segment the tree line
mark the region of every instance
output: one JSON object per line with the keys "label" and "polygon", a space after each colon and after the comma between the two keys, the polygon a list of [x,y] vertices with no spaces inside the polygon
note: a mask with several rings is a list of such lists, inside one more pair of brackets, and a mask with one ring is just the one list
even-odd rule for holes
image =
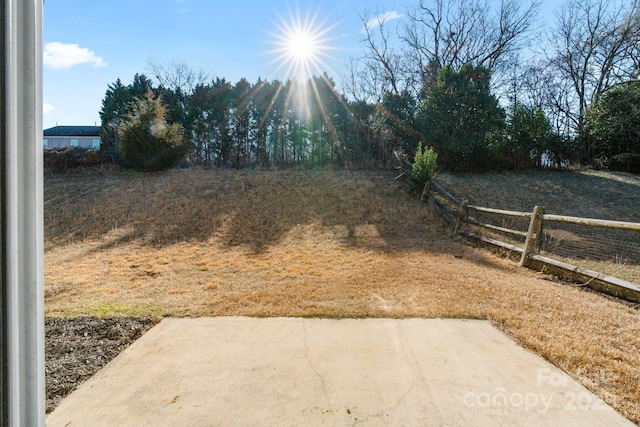
{"label": "tree line", "polygon": [[[360,167],[384,166],[388,161],[389,148],[378,138],[373,137],[374,106],[364,103],[347,101],[335,90],[335,83],[325,74],[302,83],[294,79],[284,82],[259,80],[253,84],[243,78],[234,84],[220,77],[208,80],[183,65],[172,64],[168,66],[156,66],[158,86],[144,74],[136,74],[131,84],[125,85],[119,80],[109,85],[102,103],[101,116],[102,149],[120,152],[131,165],[136,157],[153,157],[152,151],[158,150],[162,143],[146,151],[140,134],[128,132],[132,125],[149,129],[150,123],[158,122],[163,134],[174,124],[180,127],[173,132],[174,138],[165,148],[172,144],[174,149],[170,157],[180,157],[186,164],[241,168],[246,166],[285,167],[296,165],[311,167],[333,164]],[[137,165],[144,169],[153,169],[153,166]]]}
{"label": "tree line", "polygon": [[640,133],[638,113],[640,56],[640,2],[636,0],[566,0],[558,5],[555,15],[542,25],[540,18],[541,1],[431,0],[416,0],[400,20],[376,10],[362,15],[364,55],[353,59],[344,85],[350,98],[382,103],[394,100],[395,110],[414,122],[425,144],[434,146],[447,167],[459,170],[517,169],[540,166],[559,167],[575,163],[640,172]]}
{"label": "tree line", "polygon": [[[153,80],[140,73],[126,86],[119,79],[108,87],[101,109],[103,148],[153,159],[156,150],[191,164],[241,168],[250,165],[285,167],[291,165],[318,166],[333,164],[354,167],[388,166],[393,150],[402,152],[412,159],[420,145],[434,148],[441,168],[460,171],[513,170],[540,167],[561,167],[577,163],[640,172],[640,0],[565,0],[548,32],[539,32],[536,22],[541,4],[539,0],[490,2],[485,0],[417,0],[401,20],[384,13],[363,14],[363,55],[352,59],[338,91],[335,83],[326,73],[303,82],[293,79],[285,82],[242,79],[235,83],[192,71],[187,65],[149,63]],[[156,143],[142,147],[139,137],[156,122]],[[125,132],[137,123],[138,131]]]}

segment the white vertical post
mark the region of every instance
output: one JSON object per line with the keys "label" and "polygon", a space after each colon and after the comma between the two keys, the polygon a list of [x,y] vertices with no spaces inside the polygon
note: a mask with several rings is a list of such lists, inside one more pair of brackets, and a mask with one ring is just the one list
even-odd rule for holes
{"label": "white vertical post", "polygon": [[2,183],[4,198],[2,206],[5,236],[3,241],[4,261],[5,312],[7,349],[7,390],[6,403],[8,424],[12,426],[44,426],[44,327],[43,256],[42,95],[42,24],[43,0],[4,0],[4,21],[2,26],[5,58],[2,76],[5,86],[3,97],[4,119],[3,139],[4,149],[2,154],[3,170]]}

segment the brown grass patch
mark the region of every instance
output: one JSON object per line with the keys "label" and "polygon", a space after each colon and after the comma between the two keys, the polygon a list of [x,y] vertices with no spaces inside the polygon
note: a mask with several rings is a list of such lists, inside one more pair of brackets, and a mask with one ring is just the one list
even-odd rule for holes
{"label": "brown grass patch", "polygon": [[536,204],[544,206],[547,212],[567,215],[625,221],[640,221],[640,217],[637,208],[640,204],[640,176],[617,172],[584,170],[586,171],[534,171],[503,173],[469,174],[441,174],[436,179],[455,193],[469,198],[470,202],[487,206],[520,211],[531,211]]}
{"label": "brown grass patch", "polygon": [[451,239],[448,229],[414,197],[406,194],[388,172],[308,171],[201,171],[189,170],[150,175],[114,172],[71,176],[47,176],[45,181],[46,277],[46,314],[50,316],[100,315],[207,316],[223,315],[357,317],[441,317],[489,319],[522,345],[535,351],[571,375],[633,421],[640,422],[640,321],[637,308],[596,294],[548,280],[485,251],[475,250]]}

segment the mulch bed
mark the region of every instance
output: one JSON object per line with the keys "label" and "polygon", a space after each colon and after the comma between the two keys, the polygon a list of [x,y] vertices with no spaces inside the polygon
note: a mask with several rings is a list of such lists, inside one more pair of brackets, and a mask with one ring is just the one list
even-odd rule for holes
{"label": "mulch bed", "polygon": [[45,351],[46,399],[46,413],[50,412],[58,405],[61,400],[110,361],[158,321],[151,318],[122,317],[112,318],[79,317],[75,318],[55,318],[47,317],[45,321]]}

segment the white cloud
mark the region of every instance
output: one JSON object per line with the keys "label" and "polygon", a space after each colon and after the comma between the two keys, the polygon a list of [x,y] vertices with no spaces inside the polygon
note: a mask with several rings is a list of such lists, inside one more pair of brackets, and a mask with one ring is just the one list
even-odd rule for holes
{"label": "white cloud", "polygon": [[45,102],[43,104],[43,114],[46,114],[54,110],[55,108],[54,106]]}
{"label": "white cloud", "polygon": [[395,11],[389,11],[371,19],[366,22],[366,28],[373,29],[378,27],[389,21],[402,18],[404,15],[401,14]]}
{"label": "white cloud", "polygon": [[95,67],[103,67],[107,65],[103,58],[98,56],[88,48],[83,48],[76,44],[68,44],[60,42],[49,42],[44,47],[44,58],[43,56],[44,65],[56,69],[68,69],[76,65],[87,63],[91,63]]}
{"label": "white cloud", "polygon": [[[179,7],[177,10],[178,13],[184,15],[184,14],[188,14],[190,12],[190,8],[186,7]],[[187,0],[176,0],[176,3],[183,5],[187,5],[185,4],[189,1]]]}

